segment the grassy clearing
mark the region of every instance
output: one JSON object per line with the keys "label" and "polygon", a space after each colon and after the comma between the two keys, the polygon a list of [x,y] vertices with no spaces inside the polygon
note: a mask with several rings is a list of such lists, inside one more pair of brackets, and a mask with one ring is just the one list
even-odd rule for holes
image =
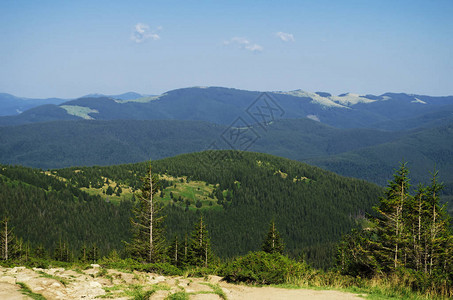
{"label": "grassy clearing", "polygon": [[[218,199],[213,194],[215,185],[211,184],[207,184],[203,181],[187,181],[187,177],[175,177],[164,174],[165,175],[160,175],[160,178],[172,183],[172,184],[164,189],[162,194],[158,192],[157,197],[162,201],[164,205],[174,205],[191,210],[195,210],[199,209],[204,210],[222,210],[223,206],[217,203]],[[80,188],[91,195],[99,195],[105,200],[114,203],[118,203],[124,200],[130,200],[133,198],[134,192],[131,187],[116,182],[109,178],[104,178],[103,176],[104,185],[99,188],[92,187],[88,188]],[[109,187],[116,192],[111,195],[107,195],[106,193]],[[122,191],[119,197],[116,193],[118,187],[120,187]],[[199,205],[201,202],[201,207],[196,207],[198,201]],[[226,196],[226,190],[223,195]]]}
{"label": "grassy clearing", "polygon": [[214,196],[212,196],[215,186],[212,184],[207,184],[203,181],[193,181],[191,180],[187,181],[187,177],[175,177],[163,174],[165,175],[160,175],[160,178],[173,183],[173,184],[164,189],[164,194],[162,200],[165,205],[172,204],[182,207],[187,207],[191,210],[195,210],[197,201],[200,201],[202,205],[199,209],[222,209],[221,205],[217,204],[218,199]]}
{"label": "grassy clearing", "polygon": [[60,107],[66,110],[68,114],[80,117],[87,120],[91,120],[94,118],[88,114],[93,113],[99,113],[97,110],[87,107],[72,105],[62,105]]}
{"label": "grassy clearing", "polygon": [[25,295],[28,296],[33,299],[38,300],[45,300],[47,299],[40,294],[32,292],[28,286],[25,283],[19,282],[16,283],[21,287],[20,292]]}

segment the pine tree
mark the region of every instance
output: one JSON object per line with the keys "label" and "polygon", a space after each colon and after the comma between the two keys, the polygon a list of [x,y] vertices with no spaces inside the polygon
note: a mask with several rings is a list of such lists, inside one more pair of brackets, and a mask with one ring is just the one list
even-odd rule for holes
{"label": "pine tree", "polygon": [[165,240],[162,223],[164,218],[161,215],[162,206],[155,195],[159,189],[159,183],[157,175],[153,174],[150,164],[146,177],[142,178],[143,184],[141,192],[136,195],[138,200],[133,210],[134,217],[131,220],[133,237],[131,242],[126,244],[126,248],[133,257],[148,263],[160,262],[165,260]]}
{"label": "pine tree", "polygon": [[43,259],[47,258],[48,254],[47,254],[46,250],[42,244],[41,244],[37,246],[34,251],[34,256],[37,258],[39,258]]}
{"label": "pine tree", "polygon": [[432,175],[431,185],[427,189],[427,196],[428,212],[430,213],[428,222],[429,238],[429,273],[431,274],[436,267],[440,267],[442,261],[448,258],[443,257],[444,249],[447,248],[451,233],[451,228],[449,224],[448,216],[445,209],[445,206],[441,206],[439,202],[440,199],[439,194],[444,187],[442,183],[438,183],[438,173],[436,170]]}
{"label": "pine tree", "polygon": [[68,242],[66,241],[64,241],[64,242],[60,239],[58,244],[54,251],[54,259],[58,261],[66,262],[70,262],[72,259],[72,254],[69,248]]}
{"label": "pine tree", "polygon": [[376,209],[380,216],[371,218],[371,226],[346,236],[340,244],[337,259],[337,264],[345,274],[363,274],[368,275],[379,270],[386,272],[391,271],[398,267],[402,267],[430,274],[448,274],[452,271],[453,257],[453,237],[449,217],[445,209],[445,205],[441,207],[439,195],[443,187],[438,181],[438,172],[433,172],[430,186],[419,185],[413,197],[408,193],[409,181],[405,164],[401,164],[401,168],[394,174],[394,180],[389,183],[385,197],[380,199],[380,204]]}
{"label": "pine tree", "polygon": [[423,184],[419,184],[414,197],[408,206],[408,212],[406,213],[407,219],[407,224],[409,224],[412,237],[411,239],[412,245],[410,251],[411,265],[407,265],[418,271],[421,270],[427,270],[427,259],[428,255],[427,242],[428,239],[427,234],[427,226],[429,219],[429,214],[427,198],[427,189]]}
{"label": "pine tree", "polygon": [[11,226],[9,222],[9,218],[5,216],[2,221],[1,224],[0,230],[1,230],[0,234],[1,256],[2,259],[5,260],[11,259],[13,255],[12,255],[15,251],[15,247],[16,239]]}
{"label": "pine tree", "polygon": [[84,242],[81,249],[80,248],[80,253],[79,260],[83,262],[87,262],[88,260],[88,249],[86,243]]}
{"label": "pine tree", "polygon": [[271,253],[276,253],[283,254],[284,246],[283,240],[281,238],[279,233],[276,228],[274,220],[273,219],[270,223],[269,229],[265,239],[264,240],[262,245],[262,249],[264,252]]}
{"label": "pine tree", "polygon": [[182,266],[183,262],[183,254],[181,242],[179,240],[177,235],[176,234],[172,242],[168,249],[168,254],[171,264],[172,264],[178,267]]}
{"label": "pine tree", "polygon": [[195,224],[194,229],[192,233],[191,238],[188,249],[188,260],[190,265],[207,267],[211,263],[213,258],[211,250],[210,239],[209,239],[207,227],[203,220],[203,216],[200,216],[199,221]]}
{"label": "pine tree", "polygon": [[100,257],[100,253],[99,249],[96,244],[97,243],[93,243],[91,247],[89,249],[87,253],[86,259],[90,262],[96,262]]}
{"label": "pine tree", "polygon": [[407,236],[405,230],[405,224],[403,216],[403,210],[410,200],[409,189],[410,187],[408,175],[409,172],[405,163],[401,163],[400,168],[394,175],[393,181],[389,181],[387,189],[384,197],[380,199],[379,206],[374,209],[381,215],[374,220],[377,224],[379,235],[382,236],[379,255],[383,258],[384,264],[391,268],[396,268],[401,265],[404,265],[403,252],[407,246]]}
{"label": "pine tree", "polygon": [[114,192],[113,188],[110,186],[109,185],[106,191],[107,196],[108,195],[112,195]]}

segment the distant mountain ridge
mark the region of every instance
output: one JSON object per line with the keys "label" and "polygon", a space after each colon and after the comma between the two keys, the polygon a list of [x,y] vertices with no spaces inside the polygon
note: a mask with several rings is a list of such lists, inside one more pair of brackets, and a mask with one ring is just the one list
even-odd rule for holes
{"label": "distant mountain ridge", "polygon": [[10,94],[4,93],[0,93],[0,117],[2,116],[17,115],[31,108],[43,105],[49,104],[58,105],[67,101],[67,99],[55,98],[38,99],[32,98],[18,97]]}
{"label": "distant mountain ridge", "polygon": [[[6,93],[0,93],[0,116],[14,116],[20,114],[25,111],[32,108],[48,104],[59,105],[72,99],[55,98],[57,97],[49,98],[35,98],[19,97]],[[126,92],[126,93],[115,95],[91,94],[80,97],[81,98],[95,98],[108,97],[113,99],[122,100],[132,100],[140,98],[150,96],[132,92]]]}
{"label": "distant mountain ridge", "polygon": [[[173,90],[157,96],[149,96],[131,92],[114,96],[106,96],[98,94],[90,95],[50,106],[32,108],[16,116],[0,117],[0,126],[17,125],[49,121],[79,119],[112,120],[126,119],[131,120],[187,120],[206,121],[219,124],[230,125],[236,118],[241,117],[250,125],[259,121],[250,117],[247,111],[259,106],[266,110],[265,104],[261,98],[262,92],[241,90],[221,87],[193,87]],[[350,93],[334,96],[325,92],[312,93],[299,90],[287,92],[266,92],[268,104],[281,110],[273,118],[309,118],[337,128],[375,128],[389,130],[395,130],[387,124],[395,124],[397,130],[404,130],[421,127],[433,121],[426,118],[427,114],[436,115],[438,119],[453,119],[453,114],[444,114],[445,111],[453,111],[453,96],[437,97],[392,93],[387,93],[379,96],[369,95],[359,95]],[[406,124],[405,120],[413,120]]]}

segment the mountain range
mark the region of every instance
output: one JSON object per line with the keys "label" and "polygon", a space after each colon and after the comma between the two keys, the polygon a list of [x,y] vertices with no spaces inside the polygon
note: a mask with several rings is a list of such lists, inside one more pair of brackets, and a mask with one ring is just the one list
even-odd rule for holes
{"label": "mountain range", "polygon": [[301,161],[347,176],[358,177],[384,186],[400,161],[408,161],[414,184],[429,181],[429,171],[438,169],[442,180],[446,183],[444,198],[453,203],[453,96],[435,97],[397,93],[387,93],[379,96],[347,94],[335,96],[324,92],[310,93],[299,90],[287,92],[258,92],[216,87],[195,87],[170,91],[158,96],[149,96],[131,92],[114,96],[95,94],[57,104],[46,104],[29,109],[18,115],[0,117],[0,159],[0,163],[23,165],[42,168],[59,168],[77,165],[106,165],[138,162],[150,159],[158,159],[186,153],[208,150],[224,149],[245,150],[267,153]]}
{"label": "mountain range", "polygon": [[[257,123],[265,123],[278,119],[309,118],[337,128],[370,128],[390,130],[404,130],[441,124],[453,120],[453,96],[437,97],[391,93],[387,93],[379,96],[370,95],[342,94],[336,97],[324,92],[310,93],[299,90],[287,92],[259,92],[217,87],[195,87],[172,90],[158,96],[145,96],[132,92],[115,96],[91,95],[57,104],[49,104],[32,108],[18,115],[0,117],[0,125],[4,126],[25,124],[48,121],[85,119],[108,120],[187,120],[205,121],[229,126],[240,116],[248,126]],[[4,108],[0,97],[0,110]],[[265,116],[271,114],[271,118]]]}

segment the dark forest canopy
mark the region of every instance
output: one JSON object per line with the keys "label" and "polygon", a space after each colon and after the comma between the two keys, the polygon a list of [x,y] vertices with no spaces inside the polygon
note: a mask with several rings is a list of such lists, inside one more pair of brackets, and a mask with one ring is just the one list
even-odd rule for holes
{"label": "dark forest canopy", "polygon": [[[172,203],[165,207],[165,225],[168,237],[181,236],[190,231],[202,210],[211,235],[213,251],[221,257],[230,257],[259,249],[270,221],[273,217],[286,246],[287,253],[296,257],[305,253],[310,262],[319,266],[327,266],[330,262],[332,246],[347,232],[359,224],[365,213],[369,212],[383,191],[380,187],[362,180],[342,177],[330,172],[295,161],[259,153],[231,151],[206,151],[152,162],[154,172],[174,176],[184,176],[185,180],[201,181],[214,187],[213,193],[218,202],[211,209],[206,206],[199,208],[189,202],[190,210]],[[46,174],[40,170],[21,167],[2,166],[1,171],[1,215],[8,213],[18,235],[36,244],[41,243],[51,248],[60,239],[67,240],[74,248],[78,248],[85,242],[96,242],[102,251],[121,247],[121,240],[128,240],[131,203],[125,200],[118,206],[104,201],[99,197],[80,190],[84,187],[95,185],[108,180],[131,187],[136,190],[140,188],[141,180],[147,169],[147,162],[117,166],[72,168],[56,170]]]}

